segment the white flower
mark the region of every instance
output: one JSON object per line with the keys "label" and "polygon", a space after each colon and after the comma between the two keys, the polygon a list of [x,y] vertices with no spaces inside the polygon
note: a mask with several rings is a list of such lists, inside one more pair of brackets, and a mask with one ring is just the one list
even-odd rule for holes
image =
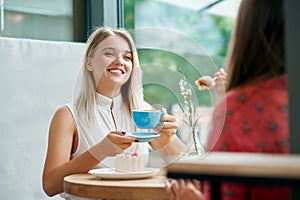
{"label": "white flower", "polygon": [[183,114],[183,122],[187,124],[191,129],[193,137],[194,144],[197,154],[198,152],[198,146],[200,146],[196,144],[200,141],[197,141],[197,125],[199,118],[200,120],[200,115],[198,118],[196,115],[196,107],[194,103],[192,101],[192,90],[189,88],[188,87],[184,73],[182,69],[179,69],[181,76],[181,78],[179,82],[179,87],[181,96],[185,105],[185,107],[183,107],[183,105],[179,103],[180,108]]}
{"label": "white flower", "polygon": [[184,109],[183,105],[179,103],[179,105],[185,117],[185,118],[183,121],[190,127],[194,130],[197,124],[199,118],[195,119],[196,118],[195,105],[192,101],[192,90],[189,88],[188,87],[187,83],[186,78],[181,68],[180,70],[181,78],[179,82],[179,85],[180,93],[183,99],[184,104],[187,106],[187,109]]}
{"label": "white flower", "polygon": [[191,89],[187,89],[186,94],[189,96],[193,95],[192,94]]}

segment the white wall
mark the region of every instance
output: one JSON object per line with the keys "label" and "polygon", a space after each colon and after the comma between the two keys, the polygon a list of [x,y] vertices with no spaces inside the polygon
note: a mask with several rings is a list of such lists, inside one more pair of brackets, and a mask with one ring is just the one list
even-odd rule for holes
{"label": "white wall", "polygon": [[82,64],[82,59],[84,51],[84,44],[78,43],[58,42],[5,38],[0,36],[0,142],[0,199],[9,199],[11,200],[60,199],[59,197],[49,198],[45,195],[42,189],[41,178],[47,145],[48,130],[50,121],[57,107],[70,101],[72,97],[73,84],[77,75],[77,73]]}

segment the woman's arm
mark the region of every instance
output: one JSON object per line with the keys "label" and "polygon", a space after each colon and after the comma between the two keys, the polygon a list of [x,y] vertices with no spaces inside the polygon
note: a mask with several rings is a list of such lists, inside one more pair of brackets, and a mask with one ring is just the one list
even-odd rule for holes
{"label": "woman's arm", "polygon": [[63,192],[63,179],[65,176],[77,173],[83,173],[87,172],[108,156],[113,156],[121,152],[125,149],[131,146],[132,142],[134,142],[136,138],[127,137],[119,131],[115,131],[111,132],[101,141],[77,157],[71,160],[72,148],[75,153],[77,145],[74,139],[77,135],[77,131],[74,119],[73,119],[72,115],[67,107],[60,107],[55,114],[50,125],[48,145],[46,160],[44,165],[43,178],[43,189],[48,196],[52,196]]}
{"label": "woman's arm", "polygon": [[86,172],[90,169],[94,167],[99,161],[94,157],[87,151],[73,160],[70,160],[72,152],[74,141],[74,137],[76,137],[76,127],[75,122],[68,108],[64,106],[58,109],[54,115],[50,126],[48,142],[48,147],[45,164],[44,163],[43,180],[43,188],[47,195],[52,196],[59,193],[63,192],[63,178],[68,175],[81,172]]}

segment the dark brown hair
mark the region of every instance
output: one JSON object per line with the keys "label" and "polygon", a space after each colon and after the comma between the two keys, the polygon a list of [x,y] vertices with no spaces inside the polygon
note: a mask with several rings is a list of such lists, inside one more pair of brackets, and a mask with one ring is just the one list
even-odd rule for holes
{"label": "dark brown hair", "polygon": [[226,67],[228,71],[228,83],[226,89],[228,91],[247,84],[279,76],[285,73],[284,42],[284,30],[283,23],[284,19],[283,8],[283,4],[282,0],[242,0],[236,21],[235,27],[233,32],[227,57]]}

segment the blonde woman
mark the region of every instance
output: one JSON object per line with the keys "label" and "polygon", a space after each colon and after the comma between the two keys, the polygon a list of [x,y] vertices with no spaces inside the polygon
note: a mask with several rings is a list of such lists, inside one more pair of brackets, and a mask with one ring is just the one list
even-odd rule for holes
{"label": "blonde woman", "polygon": [[[138,143],[138,139],[125,136],[127,132],[136,131],[131,116],[131,110],[136,109],[148,109],[149,105],[143,101],[143,95],[141,73],[136,49],[130,34],[126,31],[102,27],[95,30],[87,41],[86,52],[84,56],[84,64],[80,73],[77,85],[74,91],[74,97],[72,102],[59,108],[54,115],[50,127],[47,154],[44,166],[43,177],[43,187],[45,192],[49,197],[63,192],[63,178],[68,175],[78,173],[85,173],[94,168],[101,167],[113,167],[113,156],[125,151],[130,152],[137,152],[145,157],[147,163],[148,148],[146,143]],[[160,131],[161,136],[149,143],[154,150],[165,149],[160,153],[163,156],[180,154],[180,150],[183,145],[176,136],[177,124],[175,118],[169,114],[164,114],[161,120],[162,124]]]}

